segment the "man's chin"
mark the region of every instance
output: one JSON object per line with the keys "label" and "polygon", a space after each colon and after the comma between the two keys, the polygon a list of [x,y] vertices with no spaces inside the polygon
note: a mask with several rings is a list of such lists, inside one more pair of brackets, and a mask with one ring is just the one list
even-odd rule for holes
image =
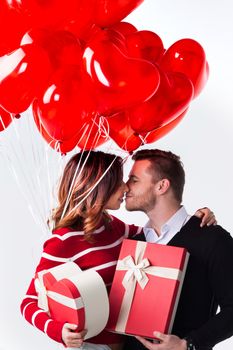
{"label": "man's chin", "polygon": [[132,197],[128,197],[128,199],[126,196],[125,203],[125,207],[127,211],[137,211],[138,209],[135,205],[135,199],[134,201]]}
{"label": "man's chin", "polygon": [[125,207],[127,211],[137,211],[138,209],[129,205],[128,206],[126,202]]}

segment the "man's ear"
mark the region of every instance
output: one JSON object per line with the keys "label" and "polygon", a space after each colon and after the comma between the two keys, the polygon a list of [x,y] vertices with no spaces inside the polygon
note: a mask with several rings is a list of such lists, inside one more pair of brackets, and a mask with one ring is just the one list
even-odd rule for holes
{"label": "man's ear", "polygon": [[159,181],[156,185],[156,191],[158,195],[160,195],[166,193],[170,186],[170,181],[167,179],[163,179]]}

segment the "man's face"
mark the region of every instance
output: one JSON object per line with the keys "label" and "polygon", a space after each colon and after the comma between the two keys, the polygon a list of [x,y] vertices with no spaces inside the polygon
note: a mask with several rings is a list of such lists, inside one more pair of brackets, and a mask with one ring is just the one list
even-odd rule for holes
{"label": "man's face", "polygon": [[126,209],[130,211],[142,211],[146,213],[153,209],[156,203],[155,185],[152,181],[152,177],[150,168],[150,161],[146,160],[137,160],[134,164],[129,175],[129,179],[127,183],[129,190],[126,196]]}

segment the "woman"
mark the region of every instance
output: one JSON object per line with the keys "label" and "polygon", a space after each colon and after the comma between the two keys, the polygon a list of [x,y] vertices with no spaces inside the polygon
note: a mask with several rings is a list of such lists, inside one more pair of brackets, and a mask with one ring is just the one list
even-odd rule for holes
{"label": "woman", "polygon": [[[102,277],[107,287],[111,285],[122,240],[127,237],[131,237],[141,232],[141,228],[132,225],[128,225],[107,213],[108,209],[114,210],[119,209],[128,186],[123,181],[123,170],[122,159],[114,155],[101,152],[86,151],[77,154],[72,157],[65,167],[58,191],[58,206],[54,211],[51,218],[55,227],[50,238],[45,243],[41,259],[37,267],[36,272],[70,261],[76,262],[83,271],[94,267]],[[82,346],[84,332],[75,333],[76,326],[51,319],[46,312],[37,307],[37,295],[34,284],[33,278],[21,306],[21,311],[26,320],[56,341],[73,348]],[[84,349],[104,349],[121,350],[122,336],[104,331],[97,336],[88,340],[91,344],[85,343]],[[108,344],[98,346],[93,344]],[[210,214],[207,208],[205,213]]]}

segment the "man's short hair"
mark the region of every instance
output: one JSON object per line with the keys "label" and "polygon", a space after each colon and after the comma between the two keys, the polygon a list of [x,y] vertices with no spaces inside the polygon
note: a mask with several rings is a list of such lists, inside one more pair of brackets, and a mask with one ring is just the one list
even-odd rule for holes
{"label": "man's short hair", "polygon": [[182,202],[182,198],[185,181],[185,174],[182,162],[181,163],[180,157],[169,151],[165,151],[157,149],[148,149],[146,150],[140,150],[133,154],[132,158],[134,161],[143,160],[149,160],[151,164],[150,168],[155,183],[156,182],[164,178],[169,180],[171,188],[177,201]]}

